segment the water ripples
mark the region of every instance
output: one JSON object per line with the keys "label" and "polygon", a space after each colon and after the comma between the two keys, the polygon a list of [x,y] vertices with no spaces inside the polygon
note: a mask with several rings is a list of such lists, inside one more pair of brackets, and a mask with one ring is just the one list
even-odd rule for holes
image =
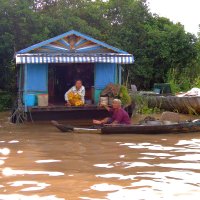
{"label": "water ripples", "polygon": [[185,199],[199,200],[200,188],[200,136],[196,135],[143,135],[112,135],[108,136],[100,135],[85,135],[61,134],[50,129],[41,134],[40,130],[41,126],[33,128],[33,133],[26,132],[24,126],[17,135],[13,129],[11,134],[1,134],[0,149],[0,199],[7,200],[11,199],[22,200],[26,199],[35,200],[61,200],[65,199],[74,200],[80,199],[89,200],[147,200],[151,199],[156,200],[187,200]]}
{"label": "water ripples", "polygon": [[[117,162],[102,164],[96,164],[95,167],[104,167],[112,173],[100,174],[95,175],[105,183],[95,184],[89,188],[92,190],[108,192],[104,199],[116,200],[114,199],[124,199],[128,200],[137,199],[145,200],[150,198],[153,199],[164,199],[183,200],[189,198],[195,200],[199,199],[200,185],[200,139],[192,139],[190,140],[180,140],[172,146],[168,146],[167,144],[145,143],[128,143],[116,142],[120,147],[124,147],[130,149],[129,154],[137,152],[138,156],[136,160],[127,162],[123,160]],[[113,173],[119,171],[119,167],[125,170],[125,174],[117,173]],[[136,170],[127,172],[127,169],[134,169]],[[119,184],[107,184],[113,182],[117,183]],[[147,161],[145,162],[137,162],[140,160]],[[124,186],[124,181],[129,184]],[[80,199],[86,199],[84,196]],[[126,158],[127,155],[121,158]],[[173,161],[173,164],[169,161]]]}

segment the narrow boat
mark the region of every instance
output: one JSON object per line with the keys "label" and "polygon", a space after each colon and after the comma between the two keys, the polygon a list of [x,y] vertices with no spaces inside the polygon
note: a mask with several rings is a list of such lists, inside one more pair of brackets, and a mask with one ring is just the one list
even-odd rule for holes
{"label": "narrow boat", "polygon": [[157,95],[159,96],[147,95],[143,95],[143,98],[147,100],[149,107],[155,107],[169,111],[173,111],[181,113],[198,114],[200,114],[200,97],[194,96],[185,96],[181,97],[175,96],[163,96]]}
{"label": "narrow boat", "polygon": [[68,125],[61,124],[56,121],[52,121],[52,124],[58,129],[63,132],[83,133],[106,134],[156,134],[177,133],[185,133],[196,132],[200,132],[200,120],[195,120],[192,122],[185,122],[166,124],[157,123],[153,123],[142,125],[139,124],[135,125],[106,125],[102,127],[96,128],[78,128]]}

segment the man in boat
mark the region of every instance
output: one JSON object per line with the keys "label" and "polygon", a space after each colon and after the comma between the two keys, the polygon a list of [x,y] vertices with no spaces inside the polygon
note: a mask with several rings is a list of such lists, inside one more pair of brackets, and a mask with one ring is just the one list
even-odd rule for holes
{"label": "man in boat", "polygon": [[83,85],[81,80],[79,79],[80,80],[76,80],[75,85],[76,86],[71,87],[65,94],[65,101],[66,101],[68,106],[80,106],[84,105],[85,101],[85,87]]}
{"label": "man in boat", "polygon": [[107,105],[103,105],[108,111],[112,116],[110,117],[105,118],[102,120],[93,120],[93,124],[98,125],[110,124],[114,125],[121,124],[125,125],[129,125],[131,124],[131,120],[128,114],[121,106],[121,104],[122,104],[120,99],[114,99],[112,104],[112,108],[108,107]]}

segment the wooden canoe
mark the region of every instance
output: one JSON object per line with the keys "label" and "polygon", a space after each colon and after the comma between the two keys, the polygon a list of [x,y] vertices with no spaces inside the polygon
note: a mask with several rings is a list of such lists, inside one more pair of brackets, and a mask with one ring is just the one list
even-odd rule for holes
{"label": "wooden canoe", "polygon": [[84,133],[90,134],[88,133],[96,134],[157,134],[176,133],[185,133],[196,132],[200,132],[200,121],[192,122],[181,122],[183,123],[164,125],[165,124],[159,125],[117,125],[111,126],[111,125],[100,127],[102,128],[94,128],[96,129],[90,128],[80,128],[72,127],[68,125],[64,125],[59,123],[53,120],[52,124],[58,129],[63,132],[83,133]]}
{"label": "wooden canoe", "polygon": [[176,97],[178,96],[158,96],[144,95],[143,98],[147,99],[147,100],[149,107],[155,107],[169,111],[173,111],[181,113],[198,114],[200,114],[200,97],[192,96]]}
{"label": "wooden canoe", "polygon": [[94,134],[95,133],[99,134],[101,133],[101,129],[99,128],[80,128],[74,127],[70,125],[66,125],[59,123],[56,121],[52,120],[51,122],[53,126],[54,126],[59,130],[62,132],[67,132],[82,133],[90,133]]}

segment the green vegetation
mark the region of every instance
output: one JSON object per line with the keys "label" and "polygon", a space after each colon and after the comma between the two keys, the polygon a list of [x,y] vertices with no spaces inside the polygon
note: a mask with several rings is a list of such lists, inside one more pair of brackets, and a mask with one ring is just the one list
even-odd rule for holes
{"label": "green vegetation", "polygon": [[200,76],[198,76],[194,79],[193,86],[193,87],[197,87],[200,88]]}
{"label": "green vegetation", "polygon": [[199,87],[200,61],[200,38],[185,32],[183,25],[179,23],[175,24],[168,19],[150,13],[146,0],[111,0],[107,1],[99,0],[94,1],[90,0],[8,0],[0,0],[0,82],[0,90],[16,92],[16,73],[14,64],[13,55],[19,50],[29,46],[73,29],[85,33],[135,55],[135,64],[124,67],[123,80],[129,84],[136,84],[139,89],[152,89],[154,83],[160,83],[167,82],[171,83],[174,92],[189,89],[195,85]]}
{"label": "green vegetation", "polygon": [[149,106],[148,102],[148,98],[136,93],[131,96],[132,97],[132,101],[135,103],[136,107],[136,113],[139,114],[151,114],[160,113],[163,111],[160,109],[160,105],[159,105],[155,107],[153,107]]}
{"label": "green vegetation", "polygon": [[11,108],[12,104],[12,97],[10,93],[6,92],[0,92],[0,111],[4,111],[10,108]]}
{"label": "green vegetation", "polygon": [[[186,68],[181,71],[173,69],[169,70],[167,75],[167,79],[166,81],[170,84],[172,91],[174,94],[178,92],[185,91],[187,91],[194,87],[196,87],[200,88],[200,80],[199,71],[198,69],[194,69]],[[192,71],[194,71],[194,74],[192,74]]]}
{"label": "green vegetation", "polygon": [[131,98],[128,92],[128,90],[126,86],[122,85],[120,88],[119,97],[122,102],[122,105],[125,107],[129,106],[131,103]]}

